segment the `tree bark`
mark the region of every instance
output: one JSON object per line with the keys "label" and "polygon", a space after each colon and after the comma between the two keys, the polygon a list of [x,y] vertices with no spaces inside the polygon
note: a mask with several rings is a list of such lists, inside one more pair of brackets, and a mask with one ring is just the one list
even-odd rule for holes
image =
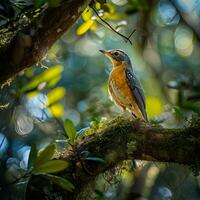
{"label": "tree bark", "polygon": [[41,9],[39,12],[36,10],[30,19],[28,17],[20,18],[15,22],[11,22],[4,27],[0,31],[0,84],[4,83],[7,80],[22,70],[35,64],[41,60],[45,55],[48,49],[52,46],[55,41],[59,38],[73,25],[89,2],[89,0],[63,0],[60,6],[55,8],[50,7]]}
{"label": "tree bark", "polygon": [[[77,194],[92,180],[98,175],[113,167],[124,160],[134,159],[163,162],[169,162],[182,164],[191,166],[200,161],[200,122],[198,120],[190,126],[186,128],[179,128],[173,129],[163,128],[159,126],[154,126],[137,121],[118,118],[106,125],[106,128],[98,130],[94,130],[94,133],[83,137],[82,139],[78,139],[77,144],[72,149],[68,149],[60,155],[57,159],[67,160],[72,164],[69,170],[60,174],[60,176],[67,177],[72,181],[75,186],[75,190],[73,193],[63,192],[64,199],[76,199]],[[105,162],[105,163],[85,159],[85,155],[92,157],[102,158]],[[32,183],[30,182],[31,187],[38,182],[41,178],[36,177]],[[26,194],[33,195],[37,193],[33,190],[31,192],[30,187]]]}

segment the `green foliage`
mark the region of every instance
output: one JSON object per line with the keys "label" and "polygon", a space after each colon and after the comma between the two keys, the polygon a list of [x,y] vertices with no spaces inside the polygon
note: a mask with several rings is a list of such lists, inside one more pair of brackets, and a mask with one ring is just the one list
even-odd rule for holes
{"label": "green foliage", "polygon": [[42,165],[40,164],[46,163],[46,162],[51,160],[53,157],[56,151],[56,149],[55,144],[50,144],[46,146],[43,150],[39,152],[37,157],[35,161],[35,165],[36,167]]}
{"label": "green foliage", "polygon": [[34,170],[35,173],[53,173],[62,171],[68,167],[69,166],[68,162],[67,162],[63,160],[50,160],[43,163],[40,163],[40,165],[35,165]]}
{"label": "green foliage", "polygon": [[64,178],[49,174],[46,174],[44,175],[45,177],[46,178],[55,184],[56,184],[62,188],[66,190],[71,192],[73,191],[75,187],[74,186],[70,181],[65,178],[64,180]]}
{"label": "green foliage", "polygon": [[71,143],[74,143],[77,133],[75,127],[73,123],[70,119],[65,119],[64,124],[64,128],[69,139]]}
{"label": "green foliage", "polygon": [[[60,76],[63,70],[63,67],[61,65],[58,65],[54,66],[45,70],[41,73],[40,74],[33,77],[32,80],[29,81],[28,84],[24,85],[21,90],[22,93],[33,91],[37,89],[39,84],[41,83],[45,83],[46,82],[48,86],[51,86],[57,83],[58,79]],[[52,82],[53,80],[53,84]]]}
{"label": "green foliage", "polygon": [[47,95],[48,99],[47,106],[53,105],[54,104],[62,100],[65,95],[65,89],[62,87],[56,87],[56,88],[50,91]]}
{"label": "green foliage", "polygon": [[124,15],[120,13],[118,13],[115,5],[110,3],[106,3],[106,1],[102,0],[104,1],[98,1],[93,5],[90,6],[92,7],[87,7],[82,14],[82,18],[84,22],[77,28],[76,33],[78,35],[82,35],[86,33],[90,30],[95,31],[97,30],[98,26],[97,27],[98,22],[101,22],[101,20],[96,14],[94,11],[95,9],[99,16],[100,15],[103,20],[113,20],[115,21],[123,19]]}
{"label": "green foliage", "polygon": [[37,152],[38,154],[37,149],[35,144],[32,144],[29,156],[28,163],[28,169],[32,167],[33,167],[33,166],[35,162],[37,157]]}
{"label": "green foliage", "polygon": [[[69,163],[63,160],[52,160],[53,157],[56,151],[56,149],[55,144],[48,144],[43,150],[38,153],[35,146],[34,145],[32,146],[30,155],[29,160],[30,165],[33,166],[33,172],[36,173],[53,173],[61,171],[68,167]],[[36,156],[36,152],[37,154],[37,158]]]}
{"label": "green foliage", "polygon": [[93,134],[95,131],[102,129],[106,127],[106,120],[108,119],[104,118],[99,118],[101,119],[97,118],[94,118],[90,123],[90,128],[87,129],[84,134],[87,135]]}

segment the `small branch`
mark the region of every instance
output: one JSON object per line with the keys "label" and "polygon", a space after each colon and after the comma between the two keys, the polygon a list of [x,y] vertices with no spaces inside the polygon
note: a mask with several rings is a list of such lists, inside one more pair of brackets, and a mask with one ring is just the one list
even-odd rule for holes
{"label": "small branch", "polygon": [[130,39],[130,38],[136,30],[134,29],[128,37],[115,30],[110,24],[99,15],[97,10],[91,5],[90,6],[101,21],[107,25],[110,29],[118,35],[125,39],[127,41],[132,45],[132,43]]}

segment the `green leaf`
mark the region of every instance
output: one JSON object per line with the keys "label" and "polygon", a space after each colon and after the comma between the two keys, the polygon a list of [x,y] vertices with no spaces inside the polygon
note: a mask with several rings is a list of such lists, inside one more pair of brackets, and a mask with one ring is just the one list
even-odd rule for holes
{"label": "green leaf", "polygon": [[64,124],[64,128],[67,134],[67,135],[72,143],[73,141],[74,143],[74,141],[76,137],[76,131],[75,127],[73,123],[70,119],[65,119]]}
{"label": "green leaf", "polygon": [[87,7],[82,14],[82,17],[84,21],[86,21],[90,20],[93,15],[93,12],[91,8],[89,7]]}
{"label": "green leaf", "polygon": [[77,36],[78,35],[82,35],[88,31],[92,26],[94,24],[94,20],[91,20],[91,19],[87,21],[80,25],[76,31]]}
{"label": "green leaf", "polygon": [[29,156],[28,163],[28,168],[32,167],[34,164],[37,157],[37,152],[36,145],[34,144],[32,144]]}
{"label": "green leaf", "polygon": [[47,106],[53,105],[54,104],[61,100],[64,96],[65,94],[65,89],[62,87],[58,87],[50,91],[47,95],[48,99]]}
{"label": "green leaf", "polygon": [[50,80],[47,85],[48,88],[54,87],[60,80],[61,79],[61,75],[58,75],[58,76]]}
{"label": "green leaf", "polygon": [[55,118],[61,118],[64,114],[64,110],[63,106],[59,103],[55,104],[54,104],[50,106],[48,110],[50,111],[51,115]]}
{"label": "green leaf", "polygon": [[56,149],[55,144],[49,144],[49,145],[45,147],[41,152],[40,150],[38,157],[36,158],[35,167],[40,167],[38,166],[42,165],[48,161],[51,160],[54,154]]}
{"label": "green leaf", "polygon": [[106,161],[104,159],[97,157],[88,157],[84,159],[86,160],[98,162],[104,164],[106,164]]}
{"label": "green leaf", "polygon": [[74,186],[71,182],[66,179],[64,179],[64,178],[49,174],[45,174],[45,177],[51,181],[52,182],[56,184],[62,188],[71,192],[72,192],[75,187]]}
{"label": "green leaf", "polygon": [[63,160],[52,160],[45,162],[45,163],[35,167],[34,171],[38,173],[53,173],[58,172],[63,170],[69,166],[68,162],[67,162]]}
{"label": "green leaf", "polygon": [[31,91],[35,89],[37,89],[37,87],[40,83],[44,82],[48,82],[47,83],[53,79],[54,79],[59,76],[62,72],[63,71],[63,67],[61,65],[58,65],[54,66],[45,70],[44,72],[36,76],[30,81],[29,80],[28,84],[24,85],[23,89],[22,87],[22,92],[26,92]]}

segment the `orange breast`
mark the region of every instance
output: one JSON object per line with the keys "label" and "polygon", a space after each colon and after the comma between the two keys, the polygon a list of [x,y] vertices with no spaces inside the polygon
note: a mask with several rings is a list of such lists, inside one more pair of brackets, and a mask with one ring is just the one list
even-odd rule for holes
{"label": "orange breast", "polygon": [[141,112],[135,100],[135,99],[134,95],[129,86],[126,79],[125,69],[126,68],[122,65],[118,66],[115,66],[110,74],[109,79],[109,92],[113,99],[115,103],[119,106],[124,110],[127,109],[129,110],[137,116],[138,118],[143,119],[142,113]]}
{"label": "orange breast", "polygon": [[109,84],[112,89],[112,91],[110,91],[111,95],[112,95],[113,99],[118,101],[122,104],[127,107],[128,106],[127,104],[131,103],[134,99],[132,92],[127,83],[125,71],[125,67],[121,65],[120,66],[114,67],[110,75],[109,80]]}

